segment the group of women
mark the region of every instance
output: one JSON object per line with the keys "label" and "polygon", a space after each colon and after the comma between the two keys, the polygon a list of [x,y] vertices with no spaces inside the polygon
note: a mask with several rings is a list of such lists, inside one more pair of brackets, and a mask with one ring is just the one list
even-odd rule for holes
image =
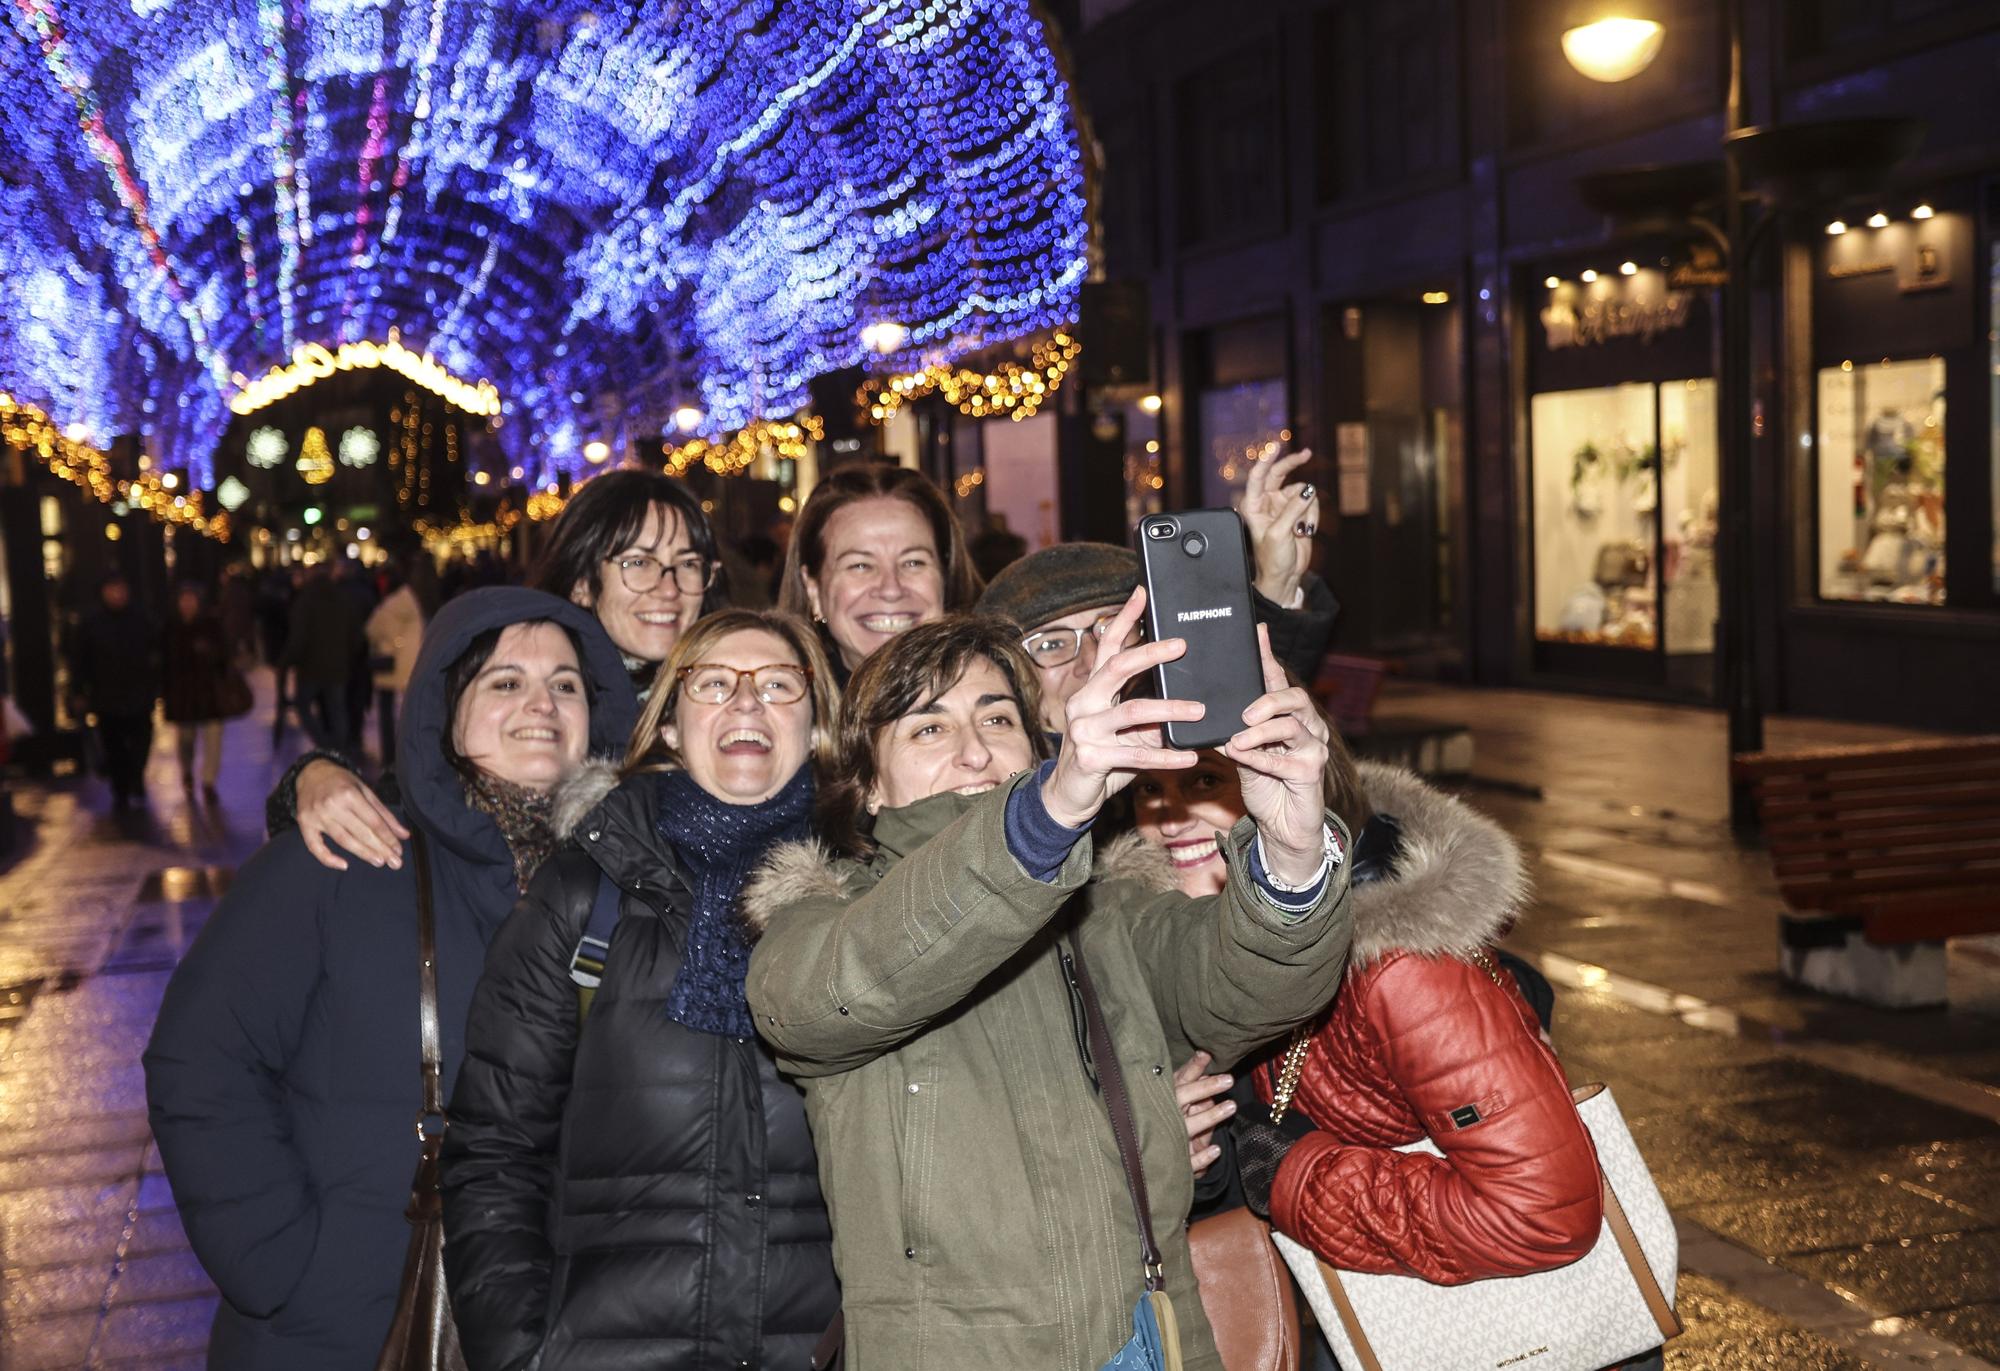
{"label": "group of women", "polygon": [[[419,881],[430,894],[447,1123],[442,1162],[447,1273],[463,1354],[472,1369],[803,1367],[833,1328],[851,1371],[981,1365],[1095,1369],[1120,1353],[1149,1282],[1173,1296],[1185,1367],[1220,1368],[1191,1265],[1186,1225],[1198,1208],[1243,1199],[1344,1264],[1456,1280],[1560,1264],[1596,1237],[1595,1161],[1534,1015],[1486,949],[1523,899],[1518,858],[1500,831],[1403,773],[1356,770],[1271,643],[1318,655],[1331,600],[1304,568],[1318,504],[1285,459],[1260,464],[1242,508],[1258,554],[1264,693],[1214,754],[1168,747],[1161,726],[1201,710],[1127,689],[1184,645],[1140,640],[1136,561],[1120,548],[1049,548],[982,589],[947,501],[917,473],[870,464],[833,471],[800,511],[777,611],[729,609],[701,504],[666,476],[619,470],[584,484],[557,524],[532,588],[469,591],[431,619],[404,698],[394,774],[371,789],[341,759],[317,755],[288,776],[272,808],[295,820],[243,868],[174,976],[145,1059],[152,1124],[191,1244],[221,1291],[209,1364],[304,1371],[373,1366],[398,1293],[419,1088]],[[1467,1090],[1490,1114],[1440,1159],[1398,1154]],[[1136,1212],[1107,1099],[1127,1099],[1149,1223]],[[1256,1120],[1288,1056],[1304,1060],[1292,1113],[1278,1129]]]}

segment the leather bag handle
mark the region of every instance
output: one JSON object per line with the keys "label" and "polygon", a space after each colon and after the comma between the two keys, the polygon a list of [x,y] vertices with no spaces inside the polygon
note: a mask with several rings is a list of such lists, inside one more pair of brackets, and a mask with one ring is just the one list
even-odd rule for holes
{"label": "leather bag handle", "polygon": [[[420,1142],[428,1143],[441,1136],[444,1112],[441,1083],[441,1055],[436,962],[436,922],[428,849],[423,831],[412,824],[417,892],[419,945],[421,1066],[423,1085],[423,1104],[415,1125]],[[440,1126],[436,1135],[428,1131],[427,1126],[435,1118]]]}
{"label": "leather bag handle", "polygon": [[1083,1006],[1089,1048],[1120,1155],[1121,1164],[1141,1234],[1146,1291],[1157,1292],[1165,1290],[1163,1260],[1153,1232],[1147,1189],[1131,1102],[1119,1060],[1075,932],[1072,927],[1067,936],[1066,968]]}

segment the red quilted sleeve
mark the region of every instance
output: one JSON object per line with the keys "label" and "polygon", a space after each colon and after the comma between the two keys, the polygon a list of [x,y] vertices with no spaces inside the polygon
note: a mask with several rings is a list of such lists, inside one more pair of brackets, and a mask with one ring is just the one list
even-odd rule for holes
{"label": "red quilted sleeve", "polygon": [[1380,1063],[1445,1156],[1404,1153],[1381,1147],[1344,1145],[1323,1131],[1308,1136],[1287,1154],[1274,1187],[1271,1214],[1277,1227],[1343,1270],[1414,1275],[1441,1285],[1550,1269],[1579,1258],[1594,1246],[1601,1228],[1601,1186],[1591,1139],[1574,1109],[1560,1066],[1511,1001],[1480,969],[1454,960],[1402,956],[1366,979],[1362,1030],[1377,1035]]}

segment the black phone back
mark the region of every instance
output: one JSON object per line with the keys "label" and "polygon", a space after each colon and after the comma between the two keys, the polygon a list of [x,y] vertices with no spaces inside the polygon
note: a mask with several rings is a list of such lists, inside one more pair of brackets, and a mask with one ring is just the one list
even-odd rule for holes
{"label": "black phone back", "polygon": [[1169,722],[1164,728],[1167,745],[1186,749],[1218,747],[1243,728],[1242,712],[1265,691],[1257,641],[1247,547],[1240,516],[1225,508],[1148,516],[1139,524],[1136,537],[1146,582],[1148,631],[1153,641],[1182,638],[1188,646],[1182,657],[1154,668],[1154,683],[1162,698],[1197,700],[1207,707],[1203,719],[1189,723]]}

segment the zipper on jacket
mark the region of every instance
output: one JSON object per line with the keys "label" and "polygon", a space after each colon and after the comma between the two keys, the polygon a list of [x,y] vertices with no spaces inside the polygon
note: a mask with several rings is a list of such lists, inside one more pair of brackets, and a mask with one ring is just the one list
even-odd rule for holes
{"label": "zipper on jacket", "polygon": [[1097,1070],[1089,1048],[1088,1017],[1072,954],[1067,947],[1058,945],[1060,967],[1068,991],[1074,1037],[1081,1066],[1094,1091],[1101,1091]]}

